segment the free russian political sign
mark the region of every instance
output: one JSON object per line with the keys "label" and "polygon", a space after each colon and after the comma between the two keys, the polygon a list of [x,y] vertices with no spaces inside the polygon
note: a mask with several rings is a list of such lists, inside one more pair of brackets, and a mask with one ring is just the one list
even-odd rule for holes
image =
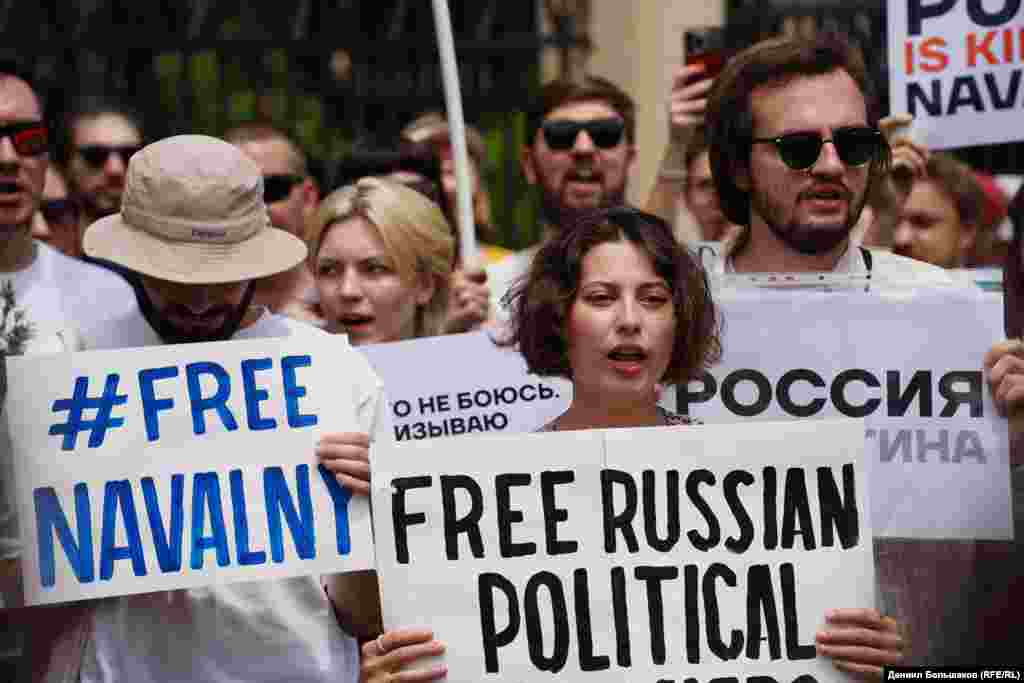
{"label": "free russian political sign", "polygon": [[860,420],[608,430],[435,439],[378,447],[371,453],[378,568],[386,627],[429,626],[446,647],[447,680],[457,682],[538,680],[553,674],[566,681],[673,681],[762,676],[778,681],[839,680],[842,676],[829,661],[815,657],[814,637],[830,608],[873,606],[875,583],[866,479],[862,467],[865,428]]}
{"label": "free russian political sign", "polygon": [[9,391],[6,411],[12,443],[22,547],[21,554],[26,605],[225,583],[369,569],[374,563],[367,497],[355,496],[315,461],[314,444],[323,432],[360,431],[354,385],[367,383],[368,367],[342,336],[300,340],[273,339],[8,358]]}
{"label": "free russian political sign", "polygon": [[888,0],[888,22],[890,109],[894,113],[909,113],[915,117],[913,138],[930,149],[941,149],[1015,141],[1019,139],[1019,114],[1024,98],[1021,85],[1024,56],[1024,9],[1018,0]]}

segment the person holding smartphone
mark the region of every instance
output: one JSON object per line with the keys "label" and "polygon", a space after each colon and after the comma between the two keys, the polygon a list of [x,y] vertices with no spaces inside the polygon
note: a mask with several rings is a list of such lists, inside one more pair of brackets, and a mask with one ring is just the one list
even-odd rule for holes
{"label": "person holding smartphone", "polygon": [[717,220],[718,208],[717,195],[709,195],[701,189],[715,190],[704,180],[710,180],[710,168],[701,135],[708,93],[727,59],[724,30],[717,28],[706,28],[684,32],[685,62],[674,71],[667,104],[669,123],[669,141],[663,154],[656,180],[645,206],[646,210],[671,223],[678,240],[684,242],[707,240],[720,241],[731,233],[729,223]]}

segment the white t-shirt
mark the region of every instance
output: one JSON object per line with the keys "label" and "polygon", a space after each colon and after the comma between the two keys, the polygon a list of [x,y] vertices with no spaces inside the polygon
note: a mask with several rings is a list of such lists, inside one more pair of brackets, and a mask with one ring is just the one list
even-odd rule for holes
{"label": "white t-shirt", "polygon": [[[311,576],[279,580],[230,584],[122,597],[96,602],[82,667],[81,681],[130,681],[134,683],[162,683],[166,681],[215,681],[219,683],[262,681],[343,682],[359,680],[359,656],[356,641],[341,631],[319,577]],[[389,420],[382,384],[361,353],[354,353],[350,373],[342,380],[356,388],[359,427],[374,438],[390,438]],[[78,348],[97,349],[155,345],[163,343],[138,311],[103,327],[82,332]],[[310,326],[265,312],[256,323],[236,333],[234,339],[248,339],[327,334]]]}
{"label": "white t-shirt", "polygon": [[[15,324],[15,314],[20,311],[23,315],[19,324],[30,326],[31,332],[22,352],[26,354],[44,352],[56,333],[61,329],[93,327],[133,310],[137,306],[133,290],[123,278],[110,271],[66,256],[42,242],[35,241],[35,259],[28,268],[12,273],[0,273],[0,285],[13,284],[16,308],[9,314],[0,331],[6,338]],[[0,560],[18,557],[20,549],[12,490],[7,490],[13,479],[6,419],[0,419]],[[0,594],[0,607],[4,598]]]}
{"label": "white t-shirt", "polygon": [[[870,273],[873,277],[890,284],[911,284],[919,286],[947,286],[960,284],[946,270],[934,265],[894,254],[886,250],[869,249],[871,256],[871,264]],[[856,246],[849,246],[831,273],[851,275],[867,275],[869,271],[862,249]],[[736,275],[732,254],[727,254],[724,259],[720,259],[709,271],[714,275],[723,276]]]}
{"label": "white t-shirt", "polygon": [[25,320],[33,326],[32,342],[41,342],[62,329],[71,327],[82,329],[93,327],[102,321],[119,317],[136,308],[136,300],[131,286],[120,276],[101,267],[70,258],[42,242],[35,241],[36,255],[31,267],[12,273],[0,273],[0,283],[10,281],[13,285],[17,308],[25,312]]}

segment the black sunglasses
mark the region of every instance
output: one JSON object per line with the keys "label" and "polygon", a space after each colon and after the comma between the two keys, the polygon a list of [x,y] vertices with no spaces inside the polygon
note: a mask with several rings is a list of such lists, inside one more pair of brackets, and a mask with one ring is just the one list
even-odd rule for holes
{"label": "black sunglasses", "polygon": [[71,198],[63,198],[61,199],[43,199],[40,204],[40,210],[47,223],[54,225],[77,225],[79,218],[79,207],[76,201]]}
{"label": "black sunglasses", "polygon": [[774,144],[782,161],[792,170],[807,170],[817,162],[824,144],[829,141],[834,145],[840,158],[846,166],[853,167],[861,166],[877,158],[882,147],[882,137],[880,131],[867,127],[848,127],[835,130],[831,139],[824,139],[818,132],[798,132],[771,138],[754,138],[751,143],[769,143]]}
{"label": "black sunglasses", "polygon": [[607,149],[614,147],[621,141],[624,132],[625,124],[622,119],[614,118],[606,118],[587,121],[577,121],[556,119],[543,122],[541,127],[547,146],[553,150],[564,151],[573,147],[580,132],[585,130],[597,148]]}
{"label": "black sunglasses", "polygon": [[124,145],[120,146],[110,145],[85,145],[77,148],[77,153],[91,166],[95,168],[99,168],[105,165],[111,154],[116,153],[121,157],[122,161],[126,164],[132,156],[143,147],[140,145]]}
{"label": "black sunglasses", "polygon": [[288,174],[273,174],[263,176],[264,190],[264,202],[268,204],[285,199],[291,192],[294,186],[304,180],[303,176]]}
{"label": "black sunglasses", "polygon": [[0,126],[0,140],[4,137],[10,137],[15,151],[22,156],[35,156],[45,153],[48,148],[48,135],[46,125],[38,120],[29,122],[21,122]]}

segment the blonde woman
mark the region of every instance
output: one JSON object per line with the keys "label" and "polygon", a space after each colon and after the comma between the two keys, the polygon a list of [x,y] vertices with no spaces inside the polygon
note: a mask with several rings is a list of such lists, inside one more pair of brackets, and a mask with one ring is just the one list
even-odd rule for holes
{"label": "blonde woman", "polygon": [[315,280],[326,328],[331,332],[347,333],[353,345],[394,341],[442,334],[453,268],[454,240],[451,228],[438,206],[414,190],[396,182],[379,178],[363,178],[330,194],[320,205],[311,235],[310,264]]}

